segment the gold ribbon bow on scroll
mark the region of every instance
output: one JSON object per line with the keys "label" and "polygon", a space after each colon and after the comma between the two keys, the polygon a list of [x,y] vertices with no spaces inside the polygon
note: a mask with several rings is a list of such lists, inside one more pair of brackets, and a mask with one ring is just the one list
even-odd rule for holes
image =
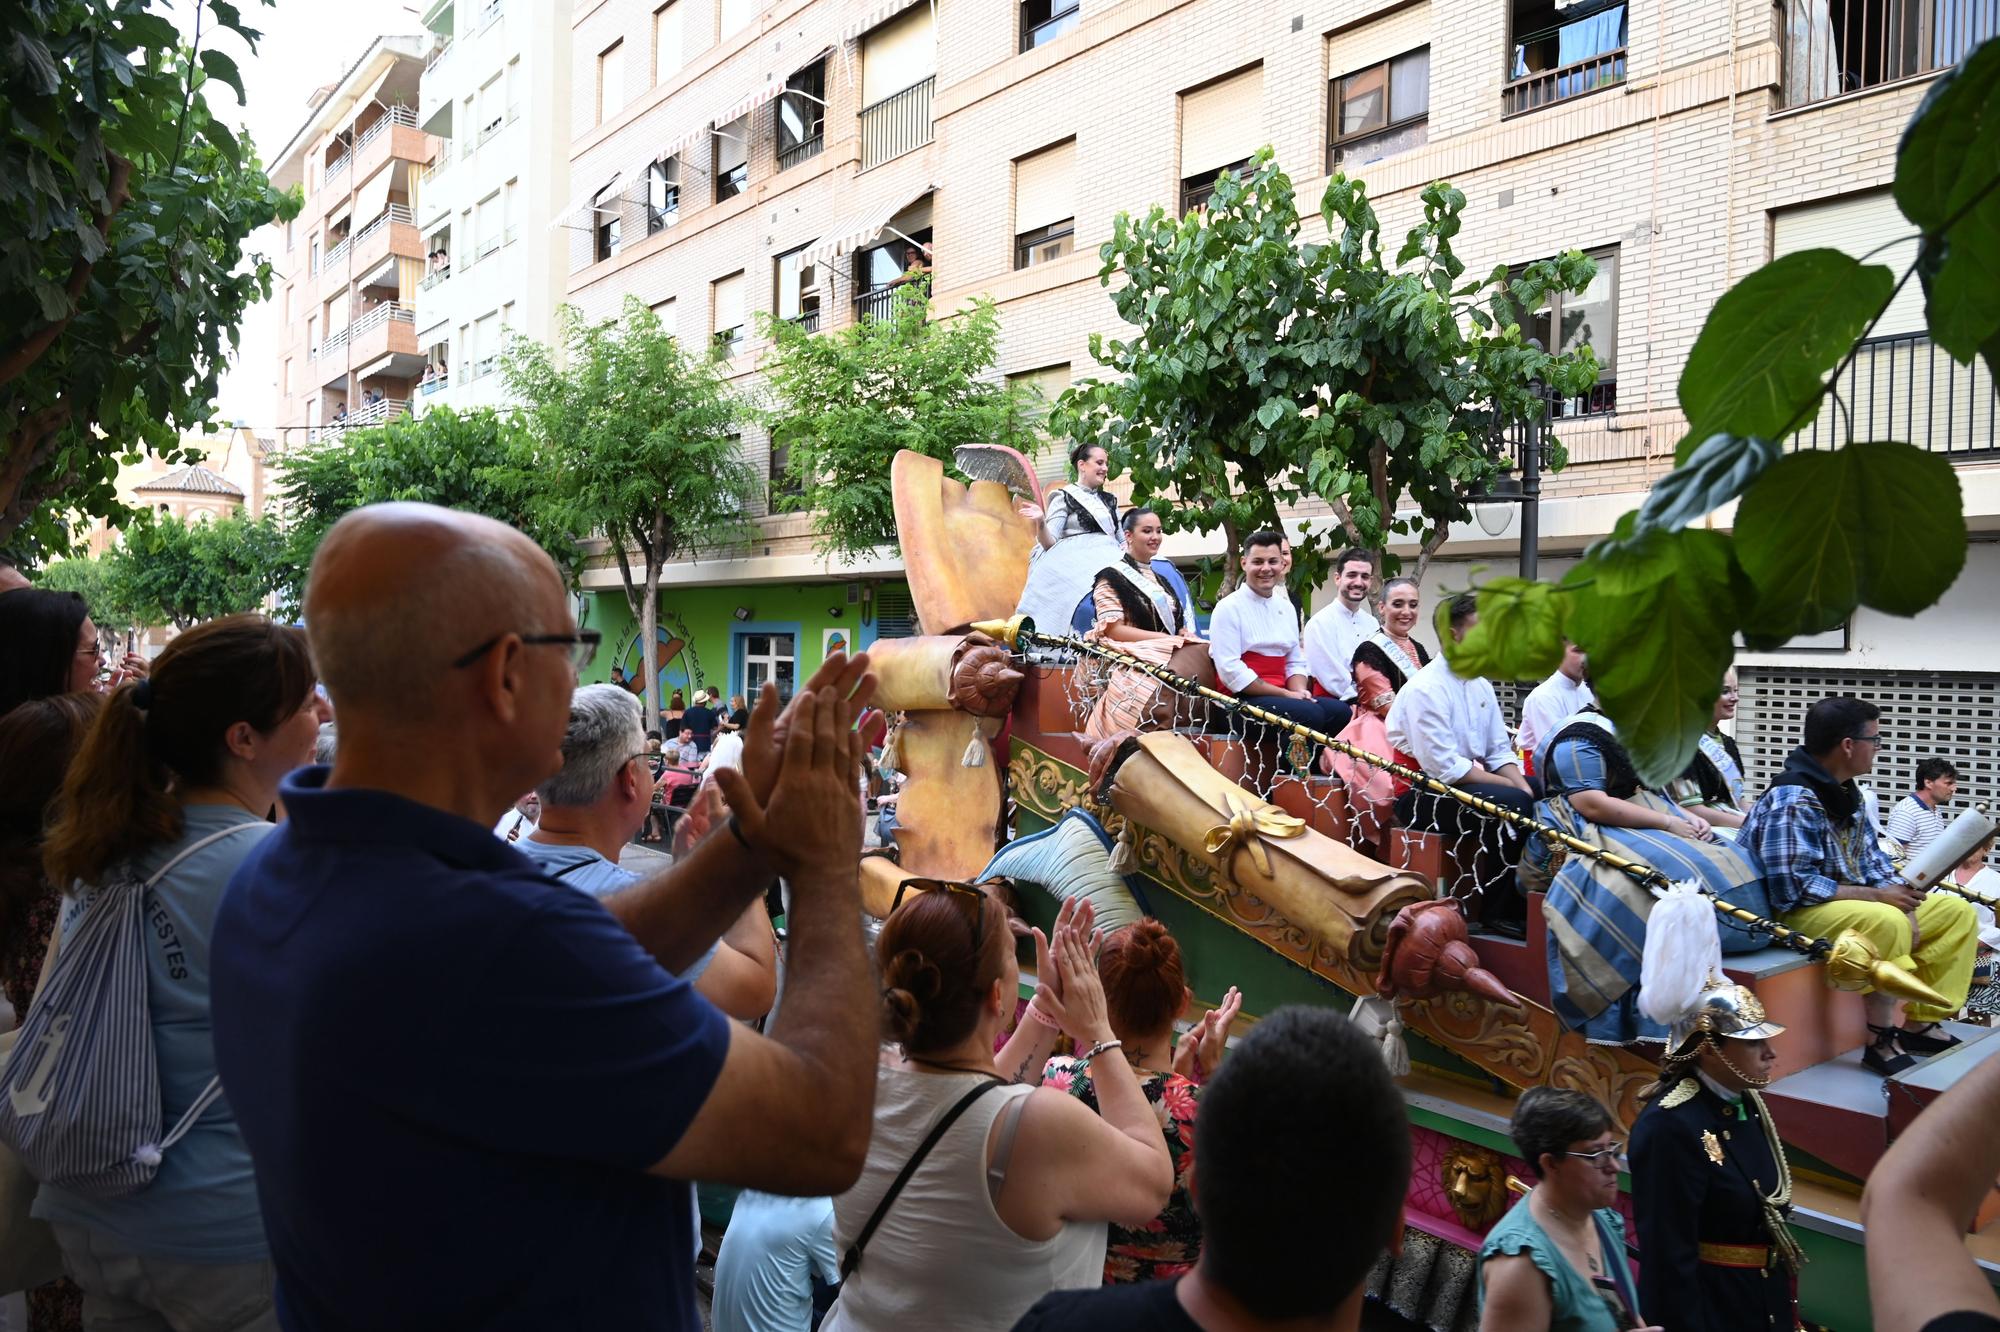
{"label": "gold ribbon bow on scroll", "polygon": [[1307,826],[1304,821],[1260,801],[1253,805],[1232,792],[1225,797],[1230,816],[1229,823],[1215,825],[1207,830],[1204,841],[1205,851],[1227,864],[1229,855],[1236,849],[1247,850],[1258,871],[1268,880],[1274,877],[1268,853],[1258,838],[1264,835],[1288,840],[1303,835]]}

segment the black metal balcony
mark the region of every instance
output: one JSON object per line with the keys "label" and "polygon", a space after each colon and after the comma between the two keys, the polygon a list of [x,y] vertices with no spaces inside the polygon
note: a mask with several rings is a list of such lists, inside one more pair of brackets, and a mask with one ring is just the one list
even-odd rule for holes
{"label": "black metal balcony", "polygon": [[788,147],[781,148],[778,154],[778,170],[785,171],[822,153],[824,142],[823,132]]}
{"label": "black metal balcony", "polygon": [[1784,98],[1786,106],[1799,106],[1951,68],[1979,43],[2000,33],[2000,0],[1785,0],[1783,7]]}
{"label": "black metal balcony", "polygon": [[1797,434],[1796,448],[1835,449],[1850,440],[1895,440],[1958,459],[1990,459],[2000,452],[2000,427],[1995,421],[2000,400],[1990,366],[1980,357],[1967,367],[1957,364],[1923,333],[1873,338],[1862,343],[1815,419]]}

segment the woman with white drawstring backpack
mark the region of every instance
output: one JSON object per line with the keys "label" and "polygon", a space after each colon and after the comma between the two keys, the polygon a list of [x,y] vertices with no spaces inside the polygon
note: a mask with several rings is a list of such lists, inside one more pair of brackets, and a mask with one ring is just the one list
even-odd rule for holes
{"label": "woman with white drawstring backpack", "polygon": [[84,1326],[200,1332],[276,1329],[272,1272],[250,1157],[216,1078],[208,987],[210,934],[229,878],[270,830],[280,777],[310,759],[324,713],[303,632],[256,615],[237,615],[198,626],[170,642],[145,680],[120,686],[105,702],[69,771],[43,853],[50,880],[69,886],[56,949],[0,1088],[0,1132],[41,1182],[33,1213],[52,1223],[68,1273],[84,1291]]}

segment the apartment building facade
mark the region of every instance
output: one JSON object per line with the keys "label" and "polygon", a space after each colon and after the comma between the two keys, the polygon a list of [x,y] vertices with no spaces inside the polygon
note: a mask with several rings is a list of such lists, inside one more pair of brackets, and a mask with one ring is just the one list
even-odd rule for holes
{"label": "apartment building facade", "polygon": [[[557,224],[568,238],[568,300],[601,319],[634,294],[689,339],[723,343],[731,377],[753,389],[764,349],[749,315],[759,309],[824,331],[867,316],[911,260],[929,265],[940,315],[988,294],[1002,317],[999,373],[1054,391],[1094,372],[1087,339],[1120,324],[1096,275],[1115,213],[1197,207],[1219,173],[1271,144],[1310,214],[1335,166],[1367,181],[1392,244],[1419,213],[1422,186],[1448,177],[1470,200],[1457,251],[1475,273],[1577,247],[1598,258],[1599,279],[1542,325],[1590,342],[1605,370],[1595,390],[1560,408],[1571,466],[1546,481],[1539,513],[1546,575],[1604,533],[1668,467],[1684,429],[1675,385],[1708,310],[1729,285],[1776,254],[1823,244],[1863,253],[1908,230],[1888,196],[1898,135],[1933,78],[1998,26],[1994,4],[1948,0],[1296,0],[1284,5],[1243,0],[888,0],[668,0],[578,0],[573,13],[572,196]],[[1913,625],[1864,612],[1839,636],[1743,659],[1749,724],[1780,738],[1814,689],[1894,693],[1916,708],[1904,677],[1920,671],[1969,707],[2000,704],[1990,665],[2000,632],[1974,603],[2000,567],[2000,454],[1990,373],[1952,366],[1924,337],[1920,303],[1906,294],[1879,327],[1842,388],[1849,416],[1953,456],[1977,536],[1966,576],[1943,605]],[[747,558],[677,567],[666,595],[764,615],[742,588],[877,582],[894,599],[895,552],[850,568],[814,558],[805,517],[764,518],[766,540]],[[1521,514],[1495,505],[1453,533],[1430,583],[1464,587],[1472,565],[1510,562]],[[743,633],[726,621],[687,627],[740,685]],[[1831,409],[1801,444],[1826,446],[1844,426]],[[818,661],[810,619],[794,644],[802,673]],[[1172,557],[1214,553],[1215,536],[1169,544]],[[746,426],[745,453],[768,467],[768,444]],[[615,595],[600,601],[609,621],[627,619]]]}
{"label": "apartment building facade", "polygon": [[378,423],[404,413],[421,380],[424,361],[416,339],[415,302],[426,266],[412,201],[422,173],[437,151],[437,140],[418,126],[419,82],[428,41],[414,35],[375,38],[335,83],[314,92],[305,121],[272,163],[270,177],[280,188],[302,187],[305,202],[299,217],[283,225],[275,297],[280,306],[276,419],[281,447],[299,446],[326,429]]}
{"label": "apartment building facade", "polygon": [[441,404],[461,411],[505,404],[497,360],[510,330],[547,342],[555,333],[555,315],[566,281],[566,254],[547,224],[567,193],[571,25],[560,6],[527,0],[434,0],[422,18],[433,41],[421,79],[420,126],[437,140],[437,153],[420,176],[415,213],[426,265],[416,296],[417,342],[425,359],[414,405],[418,413]]}

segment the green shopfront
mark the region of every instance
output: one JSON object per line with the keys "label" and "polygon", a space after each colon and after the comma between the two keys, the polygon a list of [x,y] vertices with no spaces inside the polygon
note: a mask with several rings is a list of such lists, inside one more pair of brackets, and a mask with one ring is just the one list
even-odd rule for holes
{"label": "green shopfront", "polygon": [[[750,694],[767,681],[775,682],[786,696],[833,651],[864,648],[880,637],[914,634],[907,583],[900,579],[709,586],[665,585],[661,586],[658,637],[662,704],[678,689],[686,697],[699,687],[723,696]],[[603,647],[586,676],[593,681],[607,680],[614,664],[634,677],[643,669],[638,630],[622,591],[615,589],[582,594],[582,622],[603,634]]]}

